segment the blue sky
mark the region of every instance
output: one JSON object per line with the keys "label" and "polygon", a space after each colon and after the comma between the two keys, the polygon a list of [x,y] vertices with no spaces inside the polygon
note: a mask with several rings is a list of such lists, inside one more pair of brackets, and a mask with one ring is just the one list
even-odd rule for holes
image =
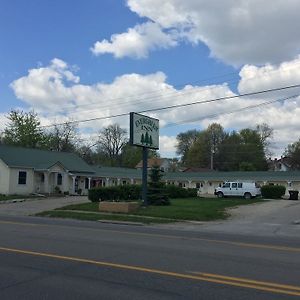
{"label": "blue sky", "polygon": [[[163,2],[156,0],[100,0],[77,1],[63,0],[0,0],[0,94],[2,131],[5,121],[5,116],[11,109],[36,110],[44,124],[63,121],[67,118],[77,120],[190,102],[218,97],[300,83],[299,56],[299,19],[295,11],[299,8],[298,1],[277,1],[272,10],[262,1],[257,0],[255,4],[247,1],[214,1],[188,0],[184,2],[177,0],[167,0]],[[265,122],[275,129],[274,154],[279,154],[287,144],[299,138],[294,129],[300,129],[300,122],[296,117],[299,106],[299,99],[236,115],[221,115],[226,112],[272,99],[292,95],[288,93],[268,95],[209,105],[204,105],[152,114],[161,120],[161,152],[163,156],[175,156],[176,134],[191,128],[201,129],[213,122],[219,122],[228,130],[250,127]],[[94,134],[110,122],[117,122],[126,127],[129,121],[125,118],[101,121],[79,126],[83,134]],[[185,120],[185,125],[162,128],[166,124]],[[204,118],[213,113],[220,113],[220,117]],[[191,124],[187,122],[198,116],[200,121]],[[276,116],[283,116],[279,123]]]}

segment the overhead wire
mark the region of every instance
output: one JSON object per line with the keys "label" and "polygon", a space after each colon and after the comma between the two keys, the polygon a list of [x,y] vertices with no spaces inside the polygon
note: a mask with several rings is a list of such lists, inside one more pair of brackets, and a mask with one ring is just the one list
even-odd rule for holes
{"label": "overhead wire", "polygon": [[[199,101],[190,102],[190,103],[172,105],[161,107],[137,111],[137,113],[144,113],[161,111],[165,110],[178,108],[182,107],[186,107],[199,104],[210,103],[226,100],[249,96],[258,95],[277,91],[281,91],[294,88],[299,88],[300,84],[295,84],[297,85],[291,85],[278,88],[267,89],[254,92],[252,92],[241,94],[221,97],[210,99]],[[48,125],[40,126],[40,128],[47,128],[55,126],[58,126],[66,124],[76,124],[88,122],[92,121],[109,119],[119,117],[127,116],[128,112],[124,113],[123,113],[111,115],[80,120],[77,120],[59,123]]]}
{"label": "overhead wire", "polygon": [[179,122],[166,124],[166,125],[162,127],[165,128],[176,126],[182,124],[191,123],[205,119],[209,118],[213,118],[222,115],[226,115],[235,113],[240,112],[246,110],[257,108],[263,106],[264,106],[277,102],[289,100],[300,96],[297,94],[295,95],[284,98],[277,99],[264,102],[257,104],[252,105],[244,107],[234,110],[226,112],[222,112],[208,115],[202,116],[198,118],[188,119],[180,121]]}
{"label": "overhead wire", "polygon": [[[227,112],[221,112],[213,114],[203,116],[199,118],[195,119],[184,120],[179,122],[166,124],[165,126],[162,126],[162,128],[166,128],[179,125],[182,124],[190,123],[201,120],[218,116],[231,114],[243,111],[260,107],[268,105],[274,103],[288,100],[293,99],[300,96],[300,94],[296,94],[288,97],[282,98],[281,98],[264,102],[257,104],[244,107],[240,108],[241,109],[234,110]],[[90,139],[81,139],[85,141],[89,141],[92,139],[88,138]],[[95,145],[97,144],[96,142]]]}

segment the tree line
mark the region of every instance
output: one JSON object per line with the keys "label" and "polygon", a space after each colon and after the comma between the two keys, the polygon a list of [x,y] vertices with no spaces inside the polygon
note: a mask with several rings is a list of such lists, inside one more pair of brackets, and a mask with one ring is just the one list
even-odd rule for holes
{"label": "tree line", "polygon": [[[3,144],[56,151],[73,152],[80,156],[89,164],[105,166],[134,167],[142,160],[142,148],[129,145],[128,132],[117,124],[110,125],[99,130],[96,139],[92,138],[87,142],[80,137],[77,123],[70,121],[60,125],[54,124],[48,127],[41,127],[41,122],[37,114],[33,111],[27,112],[12,110],[7,116],[8,123],[1,133],[1,143]],[[175,170],[179,167],[195,167],[225,171],[257,171],[268,170],[267,158],[271,156],[270,143],[273,136],[273,129],[265,123],[256,125],[255,129],[247,128],[237,131],[226,132],[219,123],[213,123],[203,130],[190,130],[178,134],[176,149],[180,159],[172,158],[172,169]],[[292,169],[300,170],[300,139],[288,145],[282,155],[289,157],[289,163]],[[155,151],[150,150],[148,156],[153,157],[160,155]]]}
{"label": "tree line", "polygon": [[[222,126],[217,123],[212,123],[204,130],[190,130],[177,135],[177,153],[181,158],[181,163],[186,167],[195,167],[225,171],[263,171],[268,170],[267,158],[271,156],[270,147],[270,143],[273,136],[273,129],[266,123],[256,125],[255,129],[247,128],[237,131],[226,132]],[[300,140],[287,146],[283,154],[289,158],[289,163],[292,169],[300,169]]]}
{"label": "tree line", "polygon": [[[99,130],[97,137],[87,142],[81,138],[79,133],[78,124],[71,121],[59,125],[55,125],[47,127],[41,127],[41,122],[37,114],[33,111],[27,112],[16,110],[12,110],[7,116],[8,123],[1,134],[1,142],[2,144],[55,151],[67,152],[71,152],[75,153],[84,159],[87,163],[95,165],[108,166],[135,167],[142,158],[142,149],[138,147],[129,146],[127,131],[117,124],[113,124]],[[154,151],[150,151],[150,157],[157,155]]]}

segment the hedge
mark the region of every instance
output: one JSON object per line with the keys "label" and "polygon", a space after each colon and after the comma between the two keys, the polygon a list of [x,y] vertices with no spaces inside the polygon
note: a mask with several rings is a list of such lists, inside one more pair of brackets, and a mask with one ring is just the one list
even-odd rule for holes
{"label": "hedge", "polygon": [[170,198],[176,199],[177,198],[184,198],[197,197],[197,189],[188,188],[188,189],[173,185],[166,185],[166,192]]}
{"label": "hedge", "polygon": [[[102,187],[90,189],[88,192],[88,199],[93,202],[106,201],[128,201],[137,200],[141,199],[142,185],[122,185],[120,186]],[[182,198],[197,197],[197,189],[187,189],[173,185],[167,185],[163,187],[163,193],[170,198]]]}
{"label": "hedge", "polygon": [[279,185],[265,185],[261,187],[261,191],[262,195],[264,198],[275,199],[279,199],[284,195],[286,190],[285,186]]}
{"label": "hedge", "polygon": [[93,202],[106,201],[126,201],[139,200],[141,197],[141,190],[142,190],[140,185],[122,185],[120,186],[103,187],[90,189],[88,192],[88,199]]}

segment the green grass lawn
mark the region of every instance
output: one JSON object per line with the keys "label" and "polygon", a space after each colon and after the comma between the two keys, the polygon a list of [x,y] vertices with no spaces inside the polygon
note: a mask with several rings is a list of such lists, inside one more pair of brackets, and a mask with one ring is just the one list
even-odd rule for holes
{"label": "green grass lawn", "polygon": [[264,200],[256,199],[249,200],[241,199],[234,199],[230,198],[226,199],[206,198],[189,198],[187,199],[173,199],[170,206],[156,206],[140,207],[139,210],[129,215],[116,213],[112,214],[102,213],[98,212],[98,203],[88,203],[73,205],[69,205],[59,209],[49,212],[45,212],[39,215],[80,219],[91,220],[116,220],[149,223],[156,223],[171,222],[183,220],[196,221],[208,221],[222,219],[226,219],[228,216],[226,208],[249,204],[257,202],[261,202]]}

